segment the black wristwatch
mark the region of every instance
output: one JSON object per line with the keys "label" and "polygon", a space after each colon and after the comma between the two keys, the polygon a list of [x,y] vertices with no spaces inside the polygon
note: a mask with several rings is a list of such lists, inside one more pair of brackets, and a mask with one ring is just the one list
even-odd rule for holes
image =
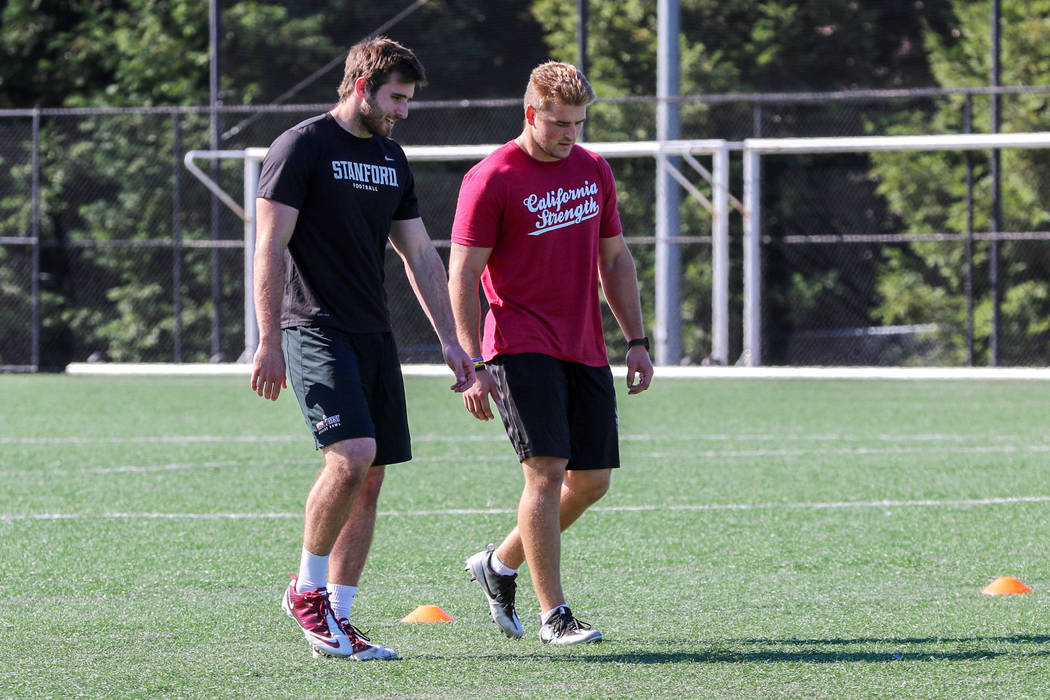
{"label": "black wristwatch", "polygon": [[628,349],[638,345],[644,346],[647,352],[650,350],[650,342],[648,337],[644,337],[638,338],[630,339],[627,344]]}

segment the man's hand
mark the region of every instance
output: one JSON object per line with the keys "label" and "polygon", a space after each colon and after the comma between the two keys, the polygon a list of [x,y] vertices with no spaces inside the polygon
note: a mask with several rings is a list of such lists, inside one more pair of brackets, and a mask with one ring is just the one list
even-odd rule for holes
{"label": "man's hand", "polygon": [[279,344],[272,344],[260,345],[254,356],[251,380],[251,388],[261,397],[276,401],[282,388],[287,388],[283,353]]}
{"label": "man's hand", "polygon": [[653,366],[648,352],[643,345],[637,345],[628,349],[626,356],[627,370],[627,385],[629,395],[641,393],[649,388],[654,373]]}
{"label": "man's hand", "polygon": [[476,373],[477,380],[472,388],[464,392],[464,403],[467,410],[477,419],[487,421],[494,417],[489,400],[490,395],[498,406],[502,406],[501,398],[495,381],[487,369]]}
{"label": "man's hand", "polygon": [[451,344],[443,348],[443,357],[458,381],[449,388],[454,391],[461,393],[469,389],[475,382],[475,372],[473,363],[469,355],[457,344]]}

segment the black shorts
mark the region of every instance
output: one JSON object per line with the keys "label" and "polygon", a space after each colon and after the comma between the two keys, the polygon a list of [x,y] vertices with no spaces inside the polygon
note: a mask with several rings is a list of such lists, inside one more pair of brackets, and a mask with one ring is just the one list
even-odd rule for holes
{"label": "black shorts", "polygon": [[568,459],[567,469],[619,468],[618,431],[616,400],[611,371],[608,366],[594,367],[560,360],[545,354],[500,355],[486,363],[502,396],[503,404],[500,414],[520,461],[530,457],[554,457]]}
{"label": "black shorts", "polygon": [[396,345],[391,333],[348,333],[329,327],[296,327],[282,330],[282,345],[288,370],[289,381],[299,401],[303,414],[319,448],[347,439],[372,437],[376,440],[376,466],[409,461],[412,457],[404,387]]}

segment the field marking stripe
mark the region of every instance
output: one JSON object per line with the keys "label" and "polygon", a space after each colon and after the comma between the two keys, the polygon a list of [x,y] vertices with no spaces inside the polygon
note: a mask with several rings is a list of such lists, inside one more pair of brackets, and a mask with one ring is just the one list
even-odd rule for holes
{"label": "field marking stripe", "polygon": [[[676,436],[654,436],[646,434],[624,434],[619,437],[621,442],[650,442],[656,440],[663,442],[742,442],[765,441],[790,442],[880,442],[935,443],[939,442],[956,443],[976,440],[999,442],[1011,440],[1014,436],[994,436],[976,437],[971,434],[880,434],[872,435],[808,434],[783,435],[742,433],[738,434],[714,433]],[[82,436],[0,436],[0,444],[128,444],[245,443],[308,442],[309,438],[305,433],[301,435],[237,435],[233,436],[213,435],[113,436],[92,437]],[[426,434],[413,436],[413,443],[449,443],[506,442],[506,436],[502,433],[491,435],[458,435]],[[1049,444],[1040,447],[1050,448]]]}
{"label": "field marking stripe", "polygon": [[[959,507],[1050,502],[1050,496],[1018,496],[975,499],[945,499],[844,501],[746,504],[687,504],[620,506],[595,506],[588,510],[597,512],[699,511],[747,511],[783,509],[810,510],[857,508]],[[233,520],[300,519],[303,514],[282,512],[268,513],[146,513],[110,512],[101,514],[51,513],[27,514],[0,514],[0,522],[62,520],[106,519]],[[453,515],[506,515],[515,513],[516,509],[501,508],[497,509],[452,509],[405,511],[380,511],[377,515],[408,517]]]}
{"label": "field marking stripe", "polygon": [[[888,446],[884,447],[816,447],[812,449],[758,449],[736,450],[704,450],[691,453],[692,457],[699,459],[718,459],[768,457],[800,457],[814,454],[855,456],[859,457],[870,456],[918,454],[931,452],[930,447]],[[42,470],[31,468],[24,471],[0,471],[0,479],[26,476],[31,473],[35,476],[65,476],[87,474],[149,473],[219,468],[240,466],[244,462],[236,460],[189,462],[154,465],[122,465],[110,467],[96,467],[79,470],[58,469]],[[1016,454],[1021,453],[1038,454],[1050,452],[1050,445],[984,445],[980,446],[942,446],[935,449],[945,454]],[[456,463],[510,461],[499,456],[477,455],[457,457],[417,456],[412,461],[427,463],[452,462]],[[641,456],[650,459],[676,458],[676,453],[648,452]],[[314,460],[283,460],[281,464],[312,464]]]}
{"label": "field marking stripe", "polygon": [[[312,442],[309,434],[304,431],[301,435],[238,435],[234,436],[212,435],[117,436],[90,437],[64,436],[40,436],[36,437],[14,436],[0,436],[0,444],[116,444],[120,443],[135,444],[233,443]],[[413,437],[413,442],[461,442],[465,443],[507,441],[506,435],[497,436],[475,435],[454,436],[444,435],[426,435]]]}
{"label": "field marking stripe", "polygon": [[[828,448],[818,446],[811,449],[762,449],[740,450],[709,450],[693,452],[689,456],[701,458],[765,457],[793,457],[817,454],[862,456],[869,455],[922,454],[934,451],[953,454],[1008,454],[1024,452],[1037,453],[1050,452],[1050,445],[1013,445],[987,446],[947,446],[935,448],[925,447],[902,447],[896,446],[884,447]],[[677,454],[654,452],[644,454],[650,458],[673,457]]]}

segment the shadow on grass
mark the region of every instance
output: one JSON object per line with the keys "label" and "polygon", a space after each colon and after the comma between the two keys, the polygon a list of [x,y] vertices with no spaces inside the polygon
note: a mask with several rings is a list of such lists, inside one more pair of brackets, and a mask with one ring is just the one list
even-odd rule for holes
{"label": "shadow on grass", "polygon": [[[1011,655],[1011,651],[1000,648],[1002,644],[1036,645],[1043,647],[1022,651],[1025,657],[1050,657],[1050,637],[1015,635],[995,637],[947,638],[932,637],[813,639],[756,639],[728,640],[720,643],[688,642],[684,640],[663,640],[654,643],[680,647],[712,646],[709,650],[686,651],[643,651],[623,653],[589,653],[575,658],[578,662],[641,664],[685,663],[838,663],[861,662],[866,663],[916,661],[954,661],[988,659]],[[623,640],[623,643],[652,647],[654,640]],[[843,647],[877,645],[888,648],[884,650],[859,649],[852,651]]]}

